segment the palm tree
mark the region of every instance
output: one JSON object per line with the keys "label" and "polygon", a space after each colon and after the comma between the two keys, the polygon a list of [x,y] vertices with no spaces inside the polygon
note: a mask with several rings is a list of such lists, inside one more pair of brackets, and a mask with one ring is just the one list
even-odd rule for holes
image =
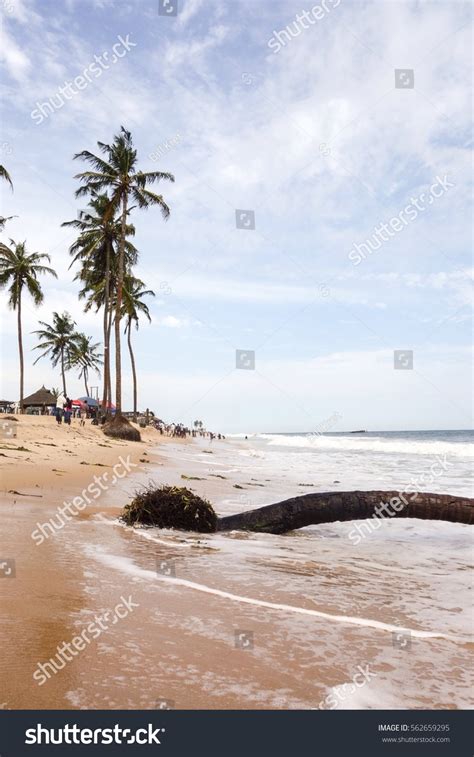
{"label": "palm tree", "polygon": [[50,391],[56,401],[56,403],[61,395],[61,392],[59,388],[55,388],[53,387]]}
{"label": "palm tree", "polygon": [[[78,237],[69,250],[73,258],[71,265],[80,260],[82,266],[76,277],[87,284],[80,293],[80,298],[89,295],[86,311],[95,305],[97,311],[103,306],[104,375],[102,406],[105,414],[111,400],[110,341],[112,318],[111,300],[113,291],[112,271],[116,271],[116,250],[119,243],[121,231],[121,222],[109,214],[110,201],[107,195],[94,193],[89,203],[90,211],[81,211],[78,219],[66,222],[61,225],[75,228],[80,232]],[[136,262],[136,249],[130,241],[126,239],[126,254],[130,264]],[[126,224],[126,236],[134,236],[135,230],[133,226]]]}
{"label": "palm tree", "polygon": [[39,306],[43,301],[44,297],[38,277],[44,274],[50,274],[57,278],[56,272],[50,267],[43,265],[43,261],[50,262],[50,256],[45,253],[28,253],[26,249],[26,242],[17,243],[10,239],[11,249],[1,242],[0,247],[0,289],[9,286],[9,307],[17,311],[17,319],[18,341],[20,368],[20,413],[23,409],[24,383],[24,365],[22,327],[22,293],[24,286],[32,298],[35,305]]}
{"label": "palm tree", "polygon": [[75,176],[83,184],[76,192],[76,197],[107,191],[110,195],[109,213],[111,218],[120,210],[121,228],[117,268],[117,285],[115,309],[115,322],[116,413],[115,420],[118,426],[126,425],[121,414],[122,406],[120,324],[122,312],[123,286],[125,271],[125,252],[127,217],[130,210],[130,202],[134,201],[140,209],[147,209],[152,206],[157,205],[166,221],[171,211],[162,197],[146,187],[162,180],[175,181],[172,174],[159,171],[143,172],[137,168],[137,152],[133,145],[131,133],[122,127],[120,133],[114,137],[112,146],[98,141],[98,147],[106,159],[87,151],[76,154],[74,158],[83,160],[90,164],[93,170],[83,172]]}
{"label": "palm tree", "polygon": [[69,367],[79,367],[79,372],[78,377],[84,379],[86,396],[89,397],[88,378],[90,369],[100,375],[100,367],[103,363],[101,359],[102,355],[98,351],[99,343],[92,343],[92,337],[88,337],[82,333],[78,333],[75,341],[70,352],[69,361]]}
{"label": "palm tree", "polygon": [[51,325],[42,321],[38,321],[45,328],[41,330],[37,330],[32,333],[39,335],[40,343],[33,349],[40,349],[44,352],[34,361],[34,365],[43,357],[49,356],[53,367],[55,367],[60,363],[64,397],[67,396],[65,373],[66,369],[70,367],[72,354],[78,342],[78,334],[74,331],[75,323],[68,312],[60,314],[53,312],[53,324]]}
{"label": "palm tree", "polygon": [[144,283],[130,274],[126,274],[124,279],[123,294],[123,304],[122,311],[126,319],[125,333],[127,334],[127,342],[129,351],[132,370],[133,386],[133,419],[136,423],[137,415],[137,381],[135,360],[131,342],[131,337],[132,325],[134,322],[136,330],[138,330],[139,314],[144,314],[150,323],[151,319],[148,307],[142,299],[147,296],[156,296],[153,291],[144,289]]}

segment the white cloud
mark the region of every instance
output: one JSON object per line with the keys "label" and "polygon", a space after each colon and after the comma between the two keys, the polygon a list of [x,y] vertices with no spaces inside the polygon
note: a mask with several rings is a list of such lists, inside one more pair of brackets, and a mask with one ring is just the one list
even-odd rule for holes
{"label": "white cloud", "polygon": [[171,315],[167,315],[169,316],[165,316],[157,321],[157,324],[163,326],[171,328],[182,328],[190,324],[186,319],[181,319]]}
{"label": "white cloud", "polygon": [[31,62],[27,55],[14,40],[7,30],[4,24],[0,28],[0,59],[6,65],[11,76],[18,81],[22,82],[27,74],[31,66]]}
{"label": "white cloud", "polygon": [[178,22],[180,26],[186,26],[189,22],[198,12],[202,10],[204,6],[205,0],[185,0],[184,4],[184,8],[179,12],[178,17]]}
{"label": "white cloud", "polygon": [[229,27],[221,24],[212,27],[207,35],[201,38],[195,39],[191,39],[181,42],[173,42],[168,44],[165,54],[165,63],[170,66],[175,67],[186,61],[188,65],[192,61],[195,65],[197,61],[201,57],[206,53],[221,45],[226,39],[230,31]]}

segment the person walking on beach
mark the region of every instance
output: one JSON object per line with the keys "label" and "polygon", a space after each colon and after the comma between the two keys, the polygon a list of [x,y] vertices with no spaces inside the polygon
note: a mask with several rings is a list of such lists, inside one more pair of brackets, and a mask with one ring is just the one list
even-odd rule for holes
{"label": "person walking on beach", "polygon": [[63,413],[62,409],[60,407],[56,407],[55,412],[56,420],[58,425],[61,425],[62,421],[62,417]]}
{"label": "person walking on beach", "polygon": [[85,422],[87,417],[87,404],[86,406],[82,407],[80,411],[80,424],[81,426],[85,426]]}

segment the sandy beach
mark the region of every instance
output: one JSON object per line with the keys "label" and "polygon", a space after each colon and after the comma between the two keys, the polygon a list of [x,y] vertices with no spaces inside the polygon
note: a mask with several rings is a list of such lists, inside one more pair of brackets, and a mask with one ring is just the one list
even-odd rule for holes
{"label": "sandy beach", "polygon": [[[5,575],[0,585],[4,615],[1,638],[5,669],[0,698],[3,708],[169,708],[188,709],[469,707],[470,697],[465,658],[471,647],[467,614],[469,547],[469,526],[413,521],[390,524],[390,532],[375,534],[354,551],[346,535],[351,524],[329,524],[282,536],[236,533],[203,535],[125,527],[117,519],[138,484],[152,481],[186,486],[213,502],[219,514],[228,514],[291,496],[296,488],[282,473],[270,479],[257,455],[250,453],[244,440],[173,440],[147,428],[140,444],[108,440],[96,426],[57,427],[53,417],[23,416],[13,423],[17,436],[4,436],[1,446],[2,498],[2,559],[14,560],[14,575]],[[97,638],[92,638],[59,669],[40,668],[94,620],[111,613]],[[87,490],[94,478],[104,485],[100,495],[62,526],[53,529],[43,525],[50,520],[59,525],[58,508]],[[409,628],[409,639],[394,643],[394,629]],[[126,601],[125,617],[110,619],[117,604]],[[359,671],[361,685],[349,686]],[[125,462],[135,466],[122,477]],[[31,537],[39,528],[45,539]]]}

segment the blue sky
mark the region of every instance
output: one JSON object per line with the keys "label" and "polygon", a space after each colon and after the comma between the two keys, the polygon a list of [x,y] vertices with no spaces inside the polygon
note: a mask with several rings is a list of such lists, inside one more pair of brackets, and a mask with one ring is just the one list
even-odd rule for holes
{"label": "blue sky", "polygon": [[[170,420],[204,419],[210,427],[231,432],[315,430],[336,412],[342,417],[332,430],[369,429],[470,428],[471,334],[470,81],[471,5],[461,2],[325,2],[307,29],[295,18],[314,3],[241,0],[180,0],[176,18],[158,15],[158,0],[42,0],[6,0],[2,5],[2,93],[4,102],[0,158],[14,180],[14,193],[2,186],[2,214],[19,216],[8,223],[1,239],[27,240],[28,249],[50,253],[60,281],[44,280],[45,305],[37,311],[28,302],[24,317],[27,362],[32,364],[37,319],[49,321],[53,310],[69,310],[82,330],[100,339],[100,318],[83,314],[67,251],[74,235],[59,226],[86,204],[74,199],[75,175],[83,167],[71,157],[82,149],[95,151],[97,140],[110,142],[122,123],[131,130],[144,171],[157,168],[174,173],[177,181],[160,187],[172,210],[168,224],[154,210],[134,213],[140,261],[136,272],[158,296],[150,304],[153,321],[134,334],[140,381],[139,404]],[[2,310],[3,396],[17,398],[16,319]],[[373,238],[375,228],[401,216],[406,220],[356,266],[350,250]],[[60,383],[57,373],[45,361],[27,369],[25,392]],[[68,98],[57,99],[59,87],[79,76],[105,52],[108,63]],[[255,371],[235,368],[235,349],[255,350]],[[414,350],[413,370],[394,370],[395,349]],[[236,229],[235,209],[254,210],[255,230]],[[414,70],[414,88],[395,87],[395,69]],[[31,113],[48,100],[56,104],[40,124]],[[289,25],[293,33],[278,50],[268,42]],[[119,36],[131,43],[127,53],[110,62]],[[125,405],[131,404],[130,370],[124,355]],[[69,374],[70,395],[82,395],[81,382]],[[402,214],[413,199],[419,203],[415,219]]]}

